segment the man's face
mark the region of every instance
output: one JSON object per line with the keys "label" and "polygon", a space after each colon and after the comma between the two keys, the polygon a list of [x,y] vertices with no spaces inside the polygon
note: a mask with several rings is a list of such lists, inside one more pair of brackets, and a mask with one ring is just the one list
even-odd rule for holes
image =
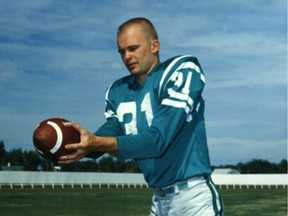
{"label": "man's face", "polygon": [[129,28],[119,34],[117,40],[118,46],[118,50],[125,65],[132,75],[136,77],[138,82],[143,82],[145,78],[152,69],[158,62],[158,59],[155,54],[159,51],[159,46],[155,45],[155,41],[158,43],[156,40],[149,40],[145,33],[143,31],[141,27],[137,26],[130,26]]}

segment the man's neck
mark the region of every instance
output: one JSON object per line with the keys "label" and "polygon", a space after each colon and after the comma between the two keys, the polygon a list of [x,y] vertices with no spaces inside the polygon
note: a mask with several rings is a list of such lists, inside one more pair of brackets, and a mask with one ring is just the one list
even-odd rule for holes
{"label": "man's neck", "polygon": [[144,83],[144,82],[146,78],[157,64],[159,63],[159,58],[151,67],[148,72],[144,74],[141,76],[136,77],[136,81],[140,84]]}

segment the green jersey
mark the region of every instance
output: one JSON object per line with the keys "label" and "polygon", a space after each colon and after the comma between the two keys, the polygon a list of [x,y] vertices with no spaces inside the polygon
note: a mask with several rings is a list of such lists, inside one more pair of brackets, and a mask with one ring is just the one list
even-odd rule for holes
{"label": "green jersey", "polygon": [[154,187],[161,187],[185,180],[198,175],[211,173],[210,162],[207,145],[204,118],[204,101],[201,95],[205,84],[205,78],[201,67],[197,59],[191,56],[177,56],[156,65],[146,78],[143,84],[139,84],[134,76],[130,75],[122,78],[113,83],[106,92],[106,107],[105,116],[107,120],[99,129],[95,134],[102,136],[116,136],[118,144],[118,157],[123,160],[130,159],[134,159],[141,170],[149,186]]}

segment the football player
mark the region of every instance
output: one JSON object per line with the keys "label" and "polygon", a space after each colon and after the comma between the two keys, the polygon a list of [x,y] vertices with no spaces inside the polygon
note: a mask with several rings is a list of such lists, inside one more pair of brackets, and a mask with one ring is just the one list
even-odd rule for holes
{"label": "football player", "polygon": [[211,169],[205,129],[204,114],[204,101],[201,95],[205,85],[205,77],[197,58],[189,55],[177,56],[161,62],[159,58],[160,44],[157,33],[152,23],[147,18],[134,18],[125,22],[118,28],[117,37],[118,51],[124,64],[131,74],[114,82],[108,89],[106,93],[106,107],[105,116],[107,121],[93,134],[74,123],[74,127],[78,130],[81,136],[81,143],[67,145],[67,148],[77,150],[73,154],[61,157],[60,164],[71,163],[94,152],[105,152],[119,156],[119,160],[134,159],[144,175],[146,181],[153,191],[152,205],[150,215],[197,215],[202,216],[223,215],[223,207],[221,197],[211,179]]}

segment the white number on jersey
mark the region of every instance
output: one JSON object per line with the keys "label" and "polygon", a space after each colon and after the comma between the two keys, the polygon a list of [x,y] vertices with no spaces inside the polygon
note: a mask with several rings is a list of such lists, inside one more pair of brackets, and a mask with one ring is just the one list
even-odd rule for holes
{"label": "white number on jersey", "polygon": [[189,71],[185,80],[183,78],[183,73],[179,72],[175,72],[171,77],[170,80],[175,82],[174,86],[180,87],[185,81],[184,86],[179,92],[174,91],[172,87],[168,89],[168,93],[170,97],[163,100],[162,104],[184,109],[187,114],[189,113],[193,105],[193,99],[189,96],[191,80],[192,80],[192,73],[193,72]]}
{"label": "white number on jersey", "polygon": [[[124,102],[120,104],[117,110],[118,118],[120,122],[123,122],[124,120],[124,115],[128,114],[132,115],[131,121],[125,123],[125,133],[128,134],[138,134],[137,125],[137,113],[136,102]],[[150,93],[147,93],[144,97],[143,101],[141,103],[141,112],[144,112],[148,125],[149,126],[150,126],[153,118],[153,114],[150,97]]]}

